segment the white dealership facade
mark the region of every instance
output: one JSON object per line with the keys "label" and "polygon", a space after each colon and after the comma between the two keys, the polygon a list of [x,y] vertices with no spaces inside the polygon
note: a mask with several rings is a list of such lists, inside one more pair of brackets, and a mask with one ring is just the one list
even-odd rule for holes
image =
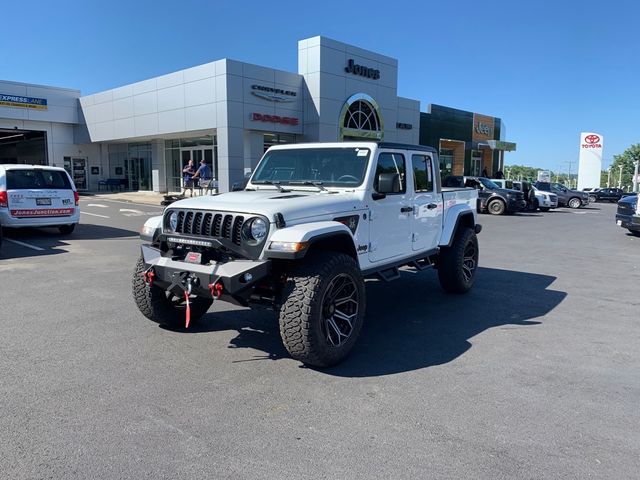
{"label": "white dealership facade", "polygon": [[314,141],[337,141],[366,138],[393,142],[417,144],[419,140],[420,106],[418,101],[400,97],[397,92],[398,64],[396,59],[322,37],[314,37],[298,42],[298,73],[287,72],[228,59],[224,59],[87,96],[73,90],[0,81],[0,162],[34,163],[39,151],[43,152],[44,163],[67,167],[81,188],[92,190],[111,187],[120,182],[122,187],[135,190],[176,191],[181,188],[181,169],[190,158],[197,162],[204,159],[212,166],[222,192],[243,181],[244,174],[254,167],[266,149],[272,144]]}

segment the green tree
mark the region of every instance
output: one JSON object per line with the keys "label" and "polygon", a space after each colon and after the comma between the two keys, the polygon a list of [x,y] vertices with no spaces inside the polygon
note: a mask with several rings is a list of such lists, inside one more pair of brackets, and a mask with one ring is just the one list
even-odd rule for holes
{"label": "green tree", "polygon": [[[627,148],[622,154],[614,155],[614,160],[610,167],[611,171],[611,187],[619,187],[627,189],[631,189],[633,184],[633,176],[635,168],[635,162],[640,160],[640,144],[635,144]],[[608,171],[603,171],[601,177],[604,181],[602,185],[606,186]]]}

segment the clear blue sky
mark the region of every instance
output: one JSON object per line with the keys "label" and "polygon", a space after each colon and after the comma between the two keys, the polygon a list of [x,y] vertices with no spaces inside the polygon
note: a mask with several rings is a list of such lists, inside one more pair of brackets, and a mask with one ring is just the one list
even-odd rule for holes
{"label": "clear blue sky", "polygon": [[226,57],[290,71],[297,71],[297,40],[322,35],[399,59],[399,95],[420,100],[422,110],[434,103],[501,117],[507,125],[507,140],[518,143],[518,151],[506,155],[507,164],[523,164],[567,171],[569,161],[577,162],[580,131],[594,131],[604,135],[604,165],[632,143],[640,143],[640,8],[635,1],[490,1],[347,1],[299,2],[197,1],[43,1],[4,3],[0,79],[81,89],[85,95]]}

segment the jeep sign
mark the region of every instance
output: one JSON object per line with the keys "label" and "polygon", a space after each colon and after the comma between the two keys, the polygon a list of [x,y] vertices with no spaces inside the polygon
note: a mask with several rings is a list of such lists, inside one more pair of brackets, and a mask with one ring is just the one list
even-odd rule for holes
{"label": "jeep sign", "polygon": [[360,76],[366,77],[371,79],[376,80],[380,78],[380,72],[379,70],[356,64],[353,59],[349,59],[346,67],[345,68],[345,72]]}

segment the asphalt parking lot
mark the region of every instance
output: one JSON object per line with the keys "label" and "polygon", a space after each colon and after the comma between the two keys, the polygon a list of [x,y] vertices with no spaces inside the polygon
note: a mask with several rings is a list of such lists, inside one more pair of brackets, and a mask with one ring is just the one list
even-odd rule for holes
{"label": "asphalt parking lot", "polygon": [[54,229],[11,232],[0,253],[0,359],[0,477],[10,479],[161,478],[218,479],[527,478],[638,478],[640,463],[640,240],[614,224],[614,204],[596,204],[585,209],[498,217],[482,215],[480,270],[475,288],[466,296],[448,296],[440,290],[435,272],[405,273],[402,279],[391,283],[368,282],[367,322],[357,347],[346,362],[329,370],[311,370],[290,359],[281,344],[274,314],[216,304],[199,328],[179,332],[163,329],[143,318],[131,299],[130,278],[139,251],[137,232],[145,219],[161,211],[160,207],[83,197],[81,224],[70,237],[61,237]]}

